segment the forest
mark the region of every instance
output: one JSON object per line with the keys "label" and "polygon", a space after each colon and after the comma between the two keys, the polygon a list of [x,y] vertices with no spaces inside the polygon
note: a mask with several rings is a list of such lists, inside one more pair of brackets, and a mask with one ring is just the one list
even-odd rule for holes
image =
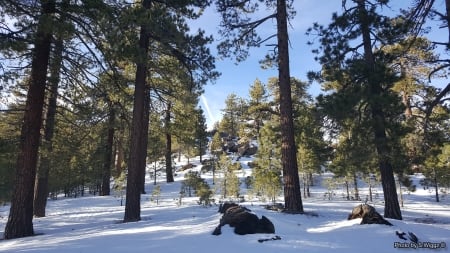
{"label": "forest", "polygon": [[[388,0],[343,0],[341,13],[325,13],[333,18],[329,24],[312,23],[307,33],[321,70],[308,70],[308,80],[301,80],[290,75],[289,24],[298,18],[293,0],[220,0],[216,1],[172,0],[1,0],[0,8],[0,203],[11,205],[3,239],[11,239],[34,235],[33,218],[45,216],[48,199],[89,195],[109,196],[115,190],[112,185],[125,185],[124,223],[141,220],[141,194],[145,194],[146,167],[160,166],[167,183],[174,182],[176,160],[183,155],[192,158],[200,156],[200,161],[223,171],[239,170],[226,154],[235,153],[257,140],[258,147],[253,164],[253,173],[246,181],[254,190],[272,200],[279,196],[283,197],[283,211],[303,215],[303,200],[309,197],[309,187],[313,184],[312,175],[326,171],[334,173],[334,180],[347,184],[346,198],[360,200],[357,179],[363,179],[369,186],[373,180],[381,183],[384,201],[384,217],[402,221],[402,194],[397,192],[397,185],[414,190],[409,175],[421,172],[425,177],[421,185],[435,189],[435,202],[450,189],[450,84],[447,80],[450,63],[450,0],[411,0],[400,12],[388,15],[382,10],[391,4]],[[256,79],[249,87],[248,97],[228,93],[222,119],[209,130],[199,100],[207,84],[222,77],[214,62],[220,56],[242,62],[251,57],[251,49],[269,43],[269,49],[260,67],[277,69],[278,76],[265,80]],[[207,8],[214,8],[219,18],[220,41],[202,30],[191,31],[190,22],[199,18]],[[319,83],[324,92],[315,97],[307,93],[310,83]],[[446,41],[434,41],[426,35],[432,31],[448,34]],[[276,22],[271,35],[257,30],[266,22]],[[200,189],[207,202],[211,193],[208,183],[202,182]],[[205,153],[215,154],[211,160],[206,159]],[[439,25],[428,26],[430,20]],[[233,182],[233,172],[227,183]]]}

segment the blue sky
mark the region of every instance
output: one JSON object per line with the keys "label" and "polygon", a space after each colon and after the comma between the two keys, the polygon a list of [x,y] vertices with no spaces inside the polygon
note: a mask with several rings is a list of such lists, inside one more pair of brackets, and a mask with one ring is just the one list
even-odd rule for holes
{"label": "blue sky", "polygon": [[[200,102],[200,106],[204,109],[207,121],[208,127],[211,128],[215,122],[220,120],[222,116],[221,109],[224,109],[224,102],[228,94],[234,93],[240,97],[248,98],[249,87],[257,78],[266,84],[269,77],[276,77],[278,74],[276,69],[264,70],[260,68],[259,60],[263,59],[265,55],[270,48],[265,47],[251,49],[249,59],[236,65],[232,59],[217,59],[216,64],[217,70],[222,73],[218,80],[205,86],[205,91]],[[305,35],[306,30],[315,22],[326,25],[330,22],[332,12],[341,12],[342,0],[295,0],[294,7],[297,14],[290,24],[289,32],[290,42],[290,64],[291,76],[306,81],[306,72],[313,70],[320,70],[319,64],[314,59],[314,55],[310,52],[316,46],[308,46],[306,42],[314,38]],[[195,31],[197,26],[206,31],[207,34],[212,34],[216,40],[220,39],[216,32],[218,29],[220,20],[218,14],[214,12],[213,8],[206,10],[203,16],[192,24],[192,30]],[[274,19],[268,23],[260,30],[260,34],[265,34],[270,35],[275,33],[276,24]],[[397,5],[410,3],[413,1],[398,0],[394,0],[389,3],[393,10],[398,9]],[[318,84],[313,84],[310,88],[309,92],[314,95],[320,94],[320,88]],[[432,36],[442,37],[441,41],[445,41],[446,31],[441,31],[440,33],[436,33]],[[215,53],[215,45],[211,45],[211,51]]]}

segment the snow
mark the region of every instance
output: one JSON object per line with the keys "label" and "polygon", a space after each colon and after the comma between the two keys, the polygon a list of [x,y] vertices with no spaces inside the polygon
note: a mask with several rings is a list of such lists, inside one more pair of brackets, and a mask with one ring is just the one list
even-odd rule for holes
{"label": "snow", "polygon": [[[276,234],[235,235],[229,226],[222,227],[222,235],[218,236],[211,235],[221,216],[217,211],[218,206],[204,207],[197,204],[198,197],[184,197],[180,206],[178,201],[180,186],[185,172],[178,172],[174,183],[165,183],[162,176],[158,181],[162,194],[158,205],[151,200],[152,179],[147,178],[146,194],[141,196],[141,222],[123,223],[124,206],[120,206],[120,196],[88,196],[76,198],[65,198],[60,196],[58,200],[48,200],[47,217],[33,219],[36,236],[7,240],[0,240],[0,252],[62,252],[66,253],[85,252],[131,252],[136,253],[163,252],[167,253],[176,252],[255,252],[262,253],[285,252],[365,252],[409,252],[413,249],[395,248],[400,246],[419,247],[414,252],[434,252],[430,247],[440,247],[437,252],[448,252],[450,240],[450,199],[443,195],[440,203],[433,202],[434,193],[417,185],[417,192],[404,194],[405,205],[402,209],[403,220],[388,220],[395,226],[375,225],[360,225],[360,219],[350,220],[346,219],[352,208],[362,202],[343,200],[339,191],[332,200],[324,199],[325,188],[318,184],[312,187],[312,197],[302,199],[306,214],[301,215],[287,214],[266,210],[263,203],[255,199],[242,203],[259,216],[265,215],[275,224]],[[413,232],[419,239],[419,244],[415,244],[399,239],[396,235],[396,231]],[[3,232],[7,221],[9,206],[1,206],[0,211],[0,238]],[[251,171],[246,165],[250,158],[241,158],[244,172],[238,174],[241,178],[250,175]],[[383,213],[383,200],[379,197],[372,203],[379,213]],[[260,243],[257,239],[271,239],[277,234],[282,240],[270,240]],[[361,186],[361,194],[367,194],[367,189]],[[328,175],[316,175],[318,181]],[[209,182],[213,175],[203,175]],[[201,170],[199,165],[192,170]],[[198,164],[198,160],[193,161]]]}

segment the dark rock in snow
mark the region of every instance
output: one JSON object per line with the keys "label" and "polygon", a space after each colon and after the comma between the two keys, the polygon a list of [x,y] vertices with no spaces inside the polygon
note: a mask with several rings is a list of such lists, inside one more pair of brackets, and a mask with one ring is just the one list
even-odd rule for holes
{"label": "dark rock in snow", "polygon": [[245,207],[240,206],[234,203],[225,203],[220,205],[219,212],[223,214],[219,224],[216,228],[212,234],[215,235],[221,235],[221,227],[227,224],[234,228],[234,232],[240,235],[260,233],[275,233],[275,229],[273,224],[268,218],[264,216],[260,219],[253,213],[249,209]]}
{"label": "dark rock in snow", "polygon": [[376,211],[374,207],[367,204],[362,204],[353,208],[352,213],[348,215],[348,220],[359,218],[363,218],[360,224],[382,224],[392,226],[392,224],[386,220]]}

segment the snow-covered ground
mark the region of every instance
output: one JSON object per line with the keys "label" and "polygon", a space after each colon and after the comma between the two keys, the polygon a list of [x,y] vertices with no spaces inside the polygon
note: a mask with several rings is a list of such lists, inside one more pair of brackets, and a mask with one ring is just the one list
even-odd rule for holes
{"label": "snow-covered ground", "polygon": [[[448,252],[450,241],[450,197],[444,196],[439,204],[433,201],[434,193],[417,186],[417,191],[404,196],[405,206],[402,210],[403,220],[389,220],[395,226],[375,225],[359,225],[360,219],[347,221],[346,219],[352,208],[362,202],[343,200],[339,191],[332,200],[324,199],[325,188],[320,185],[312,187],[312,198],[303,199],[306,214],[302,215],[285,214],[267,210],[263,207],[264,203],[255,200],[242,203],[259,216],[265,215],[275,224],[276,234],[235,235],[230,227],[225,226],[220,236],[211,235],[221,216],[217,211],[218,206],[206,207],[198,206],[196,197],[183,198],[181,206],[178,202],[181,182],[185,173],[181,172],[176,175],[176,182],[167,185],[162,178],[158,183],[161,187],[161,197],[158,205],[150,199],[153,186],[151,178],[147,178],[147,194],[142,195],[141,206],[141,222],[123,223],[124,206],[120,206],[120,198],[116,196],[89,196],[77,198],[60,198],[56,200],[48,200],[47,217],[33,219],[36,236],[9,240],[0,240],[0,252],[62,252],[66,253],[79,252],[129,252],[138,253],[163,252],[167,253],[194,252],[252,252],[263,253],[286,252],[381,252]],[[396,231],[413,232],[419,239],[419,244],[414,244],[396,237]],[[2,206],[0,210],[0,237],[2,237],[10,206]],[[382,201],[379,196],[373,203],[379,213],[383,213]],[[251,173],[246,165],[247,159],[241,159],[245,173],[240,174],[241,178]],[[257,239],[270,239],[276,235],[280,236],[282,240],[271,240],[260,243]],[[401,246],[422,247],[417,249],[409,249],[397,248]],[[361,194],[367,194],[367,189],[361,187]],[[205,178],[211,179],[211,175],[206,173]],[[327,175],[317,176],[318,181]],[[196,166],[193,170],[199,170],[201,166]]]}

